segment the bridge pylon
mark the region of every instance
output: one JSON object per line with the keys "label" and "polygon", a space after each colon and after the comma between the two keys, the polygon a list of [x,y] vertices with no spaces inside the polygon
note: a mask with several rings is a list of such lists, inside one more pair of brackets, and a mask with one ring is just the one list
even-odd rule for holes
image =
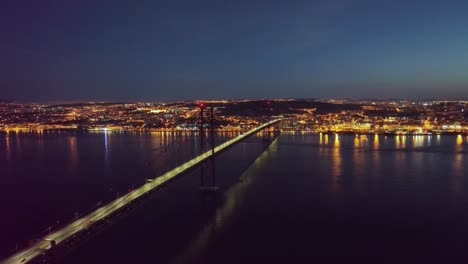
{"label": "bridge pylon", "polygon": [[[215,192],[219,189],[216,185],[215,160],[215,142],[214,119],[214,108],[212,104],[210,107],[210,129],[211,151],[210,163],[211,167],[211,175],[204,175],[204,165],[201,166],[201,184],[199,188],[201,192]],[[203,116],[204,104],[202,103],[200,104],[201,116],[201,133],[203,133],[203,125],[204,120]],[[201,137],[201,153],[203,153],[203,147],[204,139],[203,141],[203,134]]]}

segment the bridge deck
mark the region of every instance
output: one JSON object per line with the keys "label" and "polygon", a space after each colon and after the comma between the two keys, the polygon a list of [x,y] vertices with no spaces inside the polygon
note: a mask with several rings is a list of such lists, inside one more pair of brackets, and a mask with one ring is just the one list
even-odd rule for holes
{"label": "bridge deck", "polygon": [[[57,245],[67,239],[92,225],[96,222],[112,215],[113,213],[139,198],[145,194],[181,174],[212,156],[212,151],[210,150],[198,156],[169,171],[149,182],[121,197],[116,199],[108,204],[101,207],[92,212],[87,215],[72,222],[61,229],[53,232],[31,246],[2,261],[1,264],[14,263],[25,263],[33,259],[42,254],[45,250],[50,249],[50,241],[54,240]],[[244,139],[260,131],[268,126],[276,123],[281,120],[277,119],[259,126],[220,145],[214,148],[214,155],[230,147]]]}

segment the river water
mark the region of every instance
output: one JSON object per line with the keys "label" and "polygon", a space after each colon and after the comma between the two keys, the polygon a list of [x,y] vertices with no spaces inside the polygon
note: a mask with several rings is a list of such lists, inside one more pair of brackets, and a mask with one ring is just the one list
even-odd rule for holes
{"label": "river water", "polygon": [[[269,146],[262,141],[262,135],[254,136],[220,155],[216,161],[216,177],[220,190],[216,197],[201,194],[198,188],[200,170],[194,170],[166,187],[151,200],[76,250],[65,259],[64,263],[174,263],[305,262],[336,263],[346,261],[360,263],[453,261],[468,260],[468,199],[467,162],[468,138],[461,136],[368,136],[293,134],[284,133]],[[75,213],[84,212],[100,201],[104,202],[144,182],[146,178],[157,175],[199,153],[197,134],[123,133],[52,133],[43,135],[15,134],[3,135],[0,156],[2,189],[0,204],[3,215],[0,228],[3,252],[45,229],[57,220],[64,222]],[[226,140],[235,134],[219,134],[218,142]]]}

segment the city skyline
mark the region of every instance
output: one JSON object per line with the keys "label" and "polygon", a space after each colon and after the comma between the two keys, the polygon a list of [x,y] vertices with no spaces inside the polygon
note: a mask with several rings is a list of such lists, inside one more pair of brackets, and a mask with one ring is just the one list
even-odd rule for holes
{"label": "city skyline", "polygon": [[204,105],[212,107],[213,114],[216,115],[215,122],[211,125],[219,131],[242,131],[264,123],[272,117],[284,119],[282,129],[286,131],[298,131],[316,133],[340,133],[406,135],[456,134],[460,136],[468,132],[467,114],[468,101],[427,101],[423,102],[403,101],[343,100],[312,100],[279,99],[275,100],[242,100],[188,101],[173,103],[111,103],[41,104],[0,103],[0,131],[11,132],[38,132],[62,130],[79,131],[197,131],[200,126],[200,110]]}
{"label": "city skyline", "polygon": [[1,98],[23,101],[165,101],[202,99],[317,98],[387,98],[468,100],[468,79],[464,71],[468,66],[466,15],[468,4],[461,1],[393,1],[389,3],[370,1],[267,1],[196,1],[146,1],[135,3],[128,1],[83,1],[73,3],[49,0],[40,2],[34,1],[8,2],[0,12],[0,27],[4,41],[0,45]]}

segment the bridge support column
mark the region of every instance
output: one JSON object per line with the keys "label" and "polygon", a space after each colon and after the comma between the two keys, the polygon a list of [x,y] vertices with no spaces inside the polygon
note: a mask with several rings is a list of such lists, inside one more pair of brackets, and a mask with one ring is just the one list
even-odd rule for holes
{"label": "bridge support column", "polygon": [[[203,154],[204,146],[204,108],[205,108],[203,103],[201,103],[199,104],[200,110],[200,154]],[[205,185],[204,165],[205,164],[201,164],[200,171],[200,185],[201,187]]]}
{"label": "bridge support column", "polygon": [[212,154],[210,159],[211,161],[211,179],[208,179],[208,183],[207,184],[200,187],[200,191],[204,191],[215,192],[219,189],[216,185],[215,163],[215,150],[214,152],[215,146],[215,142],[214,121],[214,108],[211,104],[210,109],[210,127],[211,147],[211,154]]}
{"label": "bridge support column", "polygon": [[[267,126],[263,132],[263,142],[268,144],[272,142],[271,133],[271,126]],[[271,110],[272,112],[271,101],[269,100],[268,99],[265,103],[264,107],[265,113],[267,117],[267,123],[270,123],[271,119]]]}

